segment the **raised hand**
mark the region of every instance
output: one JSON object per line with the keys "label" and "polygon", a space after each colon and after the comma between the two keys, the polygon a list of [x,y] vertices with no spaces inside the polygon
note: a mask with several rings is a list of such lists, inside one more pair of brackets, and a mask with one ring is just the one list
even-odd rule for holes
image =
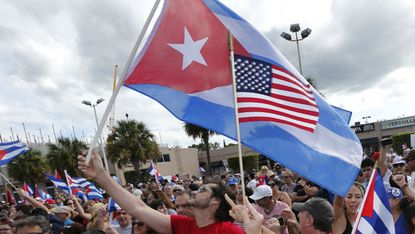
{"label": "raised hand", "polygon": [[82,171],[85,176],[92,179],[96,179],[98,175],[106,173],[105,169],[104,169],[102,161],[96,149],[94,149],[92,155],[90,162],[86,162],[86,156],[87,152],[85,149],[82,153],[82,155],[78,155],[78,169]]}

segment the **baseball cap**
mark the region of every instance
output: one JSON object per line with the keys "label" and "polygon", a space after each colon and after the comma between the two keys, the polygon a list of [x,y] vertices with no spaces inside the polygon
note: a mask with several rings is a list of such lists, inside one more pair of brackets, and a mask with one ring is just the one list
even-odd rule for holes
{"label": "baseball cap", "polygon": [[401,190],[397,188],[393,187],[391,187],[387,189],[387,196],[390,200],[390,198],[399,199],[403,198],[403,194]]}
{"label": "baseball cap", "polygon": [[45,202],[47,204],[52,205],[50,204],[55,204],[55,201],[52,199],[46,199]]}
{"label": "baseball cap", "polygon": [[314,220],[314,224],[316,228],[322,231],[331,231],[331,225],[333,224],[334,218],[334,213],[332,205],[326,200],[322,198],[318,197],[312,197],[314,198],[310,198],[307,202],[303,203],[294,203],[293,205],[293,209],[300,212],[302,211],[306,211],[312,216]]}
{"label": "baseball cap", "polygon": [[248,198],[250,198],[255,201],[259,200],[266,197],[270,197],[274,194],[272,194],[272,190],[270,186],[266,185],[261,185],[257,187],[256,187],[253,194]]}
{"label": "baseball cap", "polygon": [[227,182],[229,186],[230,185],[236,185],[240,182],[239,181],[236,177],[230,177]]}
{"label": "baseball cap", "polygon": [[407,165],[406,164],[406,160],[405,162],[402,157],[398,156],[396,156],[393,160],[392,165],[403,164]]}
{"label": "baseball cap", "polygon": [[66,206],[58,206],[51,209],[51,211],[52,213],[57,214],[63,213],[70,214],[72,213],[70,212],[74,211],[70,208]]}

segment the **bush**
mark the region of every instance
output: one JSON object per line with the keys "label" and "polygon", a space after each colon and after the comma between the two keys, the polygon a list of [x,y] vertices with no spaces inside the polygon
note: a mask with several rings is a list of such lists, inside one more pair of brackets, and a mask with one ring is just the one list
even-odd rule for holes
{"label": "bush", "polygon": [[406,143],[408,146],[409,148],[410,144],[410,135],[415,133],[403,133],[401,134],[400,134],[392,136],[393,142],[394,140],[393,146],[393,150],[399,154],[400,155],[402,155],[403,151],[402,149],[402,145]]}
{"label": "bush", "polygon": [[[254,155],[244,156],[242,157],[243,165],[245,171],[251,170],[253,169],[258,170],[258,161],[259,156],[256,154]],[[238,172],[240,171],[239,164],[239,157],[228,158],[228,165],[234,172]]]}

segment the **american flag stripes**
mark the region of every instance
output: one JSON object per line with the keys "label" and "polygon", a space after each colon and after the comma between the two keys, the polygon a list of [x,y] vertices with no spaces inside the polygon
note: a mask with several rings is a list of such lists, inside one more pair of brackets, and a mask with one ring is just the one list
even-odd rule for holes
{"label": "american flag stripes", "polygon": [[267,62],[238,55],[235,55],[235,69],[239,118],[240,122],[268,121],[293,126],[311,132],[313,132],[316,127],[319,115],[319,111],[310,85],[304,83],[290,72],[279,66]]}

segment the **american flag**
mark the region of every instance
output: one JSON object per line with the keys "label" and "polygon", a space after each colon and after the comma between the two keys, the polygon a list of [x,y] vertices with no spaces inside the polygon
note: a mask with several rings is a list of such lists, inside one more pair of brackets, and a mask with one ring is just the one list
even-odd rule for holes
{"label": "american flag", "polygon": [[319,111],[310,85],[304,83],[290,72],[280,66],[259,60],[237,55],[235,55],[235,69],[239,118],[240,122],[268,121],[288,125],[312,132],[315,130],[319,115]]}

